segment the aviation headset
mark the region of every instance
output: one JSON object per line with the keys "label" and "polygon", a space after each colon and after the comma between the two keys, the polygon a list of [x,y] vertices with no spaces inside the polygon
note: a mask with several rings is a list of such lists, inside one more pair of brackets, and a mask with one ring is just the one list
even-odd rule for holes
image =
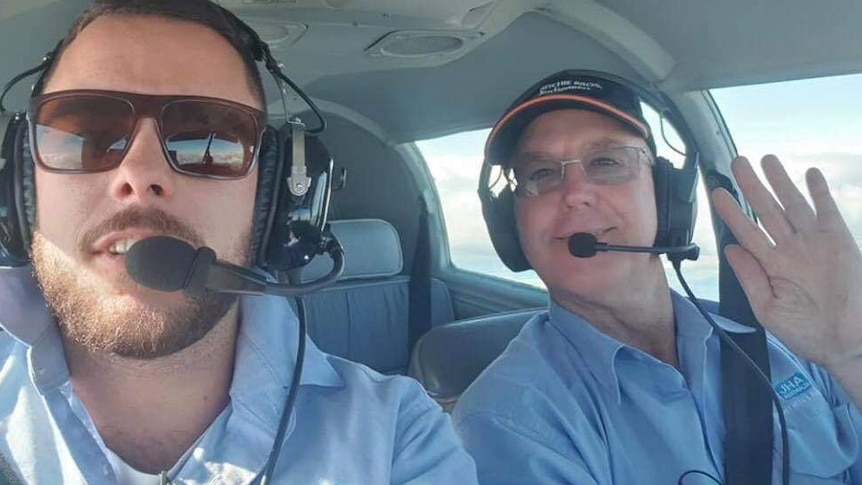
{"label": "aviation headset", "polygon": [[[268,46],[251,27],[223,7],[212,4],[236,30],[246,48],[240,55],[251,55],[255,62],[262,62],[279,87],[287,116],[283,83],[288,84],[305,102],[318,120],[318,126],[308,131],[298,118],[288,119],[280,128],[266,125],[258,153],[258,178],[252,230],[252,249],[256,264],[276,273],[285,272],[304,266],[315,255],[325,251],[321,236],[325,228],[332,187],[333,163],[328,149],[317,136],[326,126],[325,120],[316,106],[301,89],[282,72],[279,63],[272,55]],[[8,115],[3,107],[2,100],[13,85],[29,75],[41,73],[30,95],[39,94],[62,46],[62,40],[37,66],[16,76],[6,84],[0,96],[0,117],[2,141],[0,148],[0,254],[12,265],[27,265],[36,214],[34,167],[29,145],[26,113],[21,111]]]}
{"label": "aviation headset", "polygon": [[[585,89],[596,89],[594,83],[606,91],[615,91],[624,97],[633,97],[636,106],[629,106],[633,114],[623,113],[643,124],[639,101],[645,101],[656,109],[678,129],[687,149],[683,168],[676,168],[665,158],[657,156],[652,167],[657,213],[657,231],[654,246],[677,247],[688,246],[692,239],[696,212],[697,152],[684,124],[679,122],[682,118],[664,98],[622,78],[601,72],[585,70],[568,70],[550,76],[530,87],[506,110],[506,114],[497,123],[489,136],[479,182],[478,193],[481,202],[483,215],[494,247],[499,257],[510,270],[517,272],[531,269],[520,244],[514,213],[514,191],[506,173],[512,169],[506,166],[509,151],[513,148],[521,132],[538,114],[519,120],[509,116],[530,108],[537,98],[542,98],[540,112],[567,108],[592,110],[608,115],[607,101],[601,103],[603,107],[594,109],[587,103],[549,99],[556,94],[570,92],[574,83],[583,82]],[[655,154],[655,145],[652,133],[648,132],[645,139]],[[504,184],[497,193],[493,190],[498,183]],[[495,166],[500,166],[500,172],[492,176]],[[505,124],[507,130],[512,130],[505,134],[502,130]],[[508,145],[500,145],[506,137]]]}

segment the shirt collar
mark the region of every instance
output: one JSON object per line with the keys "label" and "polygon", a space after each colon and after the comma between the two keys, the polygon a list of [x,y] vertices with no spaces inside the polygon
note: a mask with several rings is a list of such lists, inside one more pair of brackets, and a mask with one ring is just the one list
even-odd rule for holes
{"label": "shirt collar", "polygon": [[29,266],[19,266],[17,267],[0,267],[0,314],[0,326],[13,337],[27,346],[31,347],[44,336],[47,330],[53,326],[53,318],[33,277]]}
{"label": "shirt collar", "polygon": [[0,267],[0,325],[9,334],[28,348],[29,373],[32,383],[43,393],[57,388],[68,381],[69,375],[58,327],[33,277],[29,266]]}
{"label": "shirt collar", "polygon": [[[286,298],[271,296],[242,296],[240,304],[242,323],[238,337],[234,376],[230,392],[233,402],[250,411],[267,424],[273,423],[277,426],[283,404],[291,383],[298,346],[298,321]],[[306,336],[306,349],[300,386],[342,387],[344,383],[325,355],[316,348],[310,339]]]}
{"label": "shirt collar", "polygon": [[614,361],[618,352],[625,344],[606,335],[579,316],[567,310],[551,299],[549,312],[550,318],[549,323],[558,329],[580,355],[589,371],[593,374],[602,389],[619,401],[620,395],[618,378],[614,369]]}
{"label": "shirt collar", "polygon": [[[671,295],[675,319],[677,324],[677,333],[684,336],[699,337],[708,338],[714,331],[709,323],[702,315],[695,305],[687,298],[672,290]],[[719,328],[730,333],[750,333],[755,331],[754,327],[747,326],[713,313],[709,313]]]}
{"label": "shirt collar", "polygon": [[[596,379],[602,389],[618,402],[620,402],[620,392],[619,381],[615,367],[615,361],[619,351],[625,347],[636,353],[640,351],[605,334],[579,316],[567,310],[551,299],[549,312],[551,325],[558,329],[584,360],[586,366]],[[671,289],[671,295],[677,334],[682,337],[691,337],[706,341],[713,333],[713,329],[691,301]],[[754,329],[715,314],[710,314],[717,325],[728,333],[753,333]]]}
{"label": "shirt collar", "polygon": [[[285,298],[273,296],[243,296],[240,301],[242,323],[238,332],[233,379],[230,390],[231,412],[214,423],[210,428],[221,428],[223,432],[205,433],[193,456],[179,475],[190,481],[197,476],[202,484],[215,474],[220,474],[222,481],[230,483],[247,483],[262,469],[272,449],[290,387],[298,345],[298,321]],[[306,336],[306,349],[300,386],[342,387],[345,383],[325,355]],[[285,440],[289,438],[296,427],[297,415],[302,413],[301,393],[286,428]]]}

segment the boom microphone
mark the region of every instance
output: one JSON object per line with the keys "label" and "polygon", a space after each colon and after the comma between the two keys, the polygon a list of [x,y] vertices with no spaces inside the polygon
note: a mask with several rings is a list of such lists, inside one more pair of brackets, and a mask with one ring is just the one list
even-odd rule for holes
{"label": "boom microphone", "polygon": [[568,239],[568,248],[571,255],[580,258],[588,258],[594,256],[599,252],[613,251],[620,252],[660,254],[668,254],[669,258],[673,257],[684,259],[696,260],[699,255],[699,247],[695,244],[691,244],[683,246],[653,247],[613,245],[601,242],[592,234],[588,233],[575,233]]}
{"label": "boom microphone", "polygon": [[286,285],[267,281],[265,277],[249,269],[216,259],[216,254],[211,248],[203,247],[196,250],[189,244],[184,241],[167,236],[154,236],[135,243],[126,254],[126,269],[132,279],[143,286],[160,291],[169,292],[182,290],[188,296],[200,296],[207,291],[235,294],[297,296],[318,290],[332,283],[344,269],[343,250],[333,237],[324,249],[333,258],[333,269],[328,275],[310,283],[299,285]]}

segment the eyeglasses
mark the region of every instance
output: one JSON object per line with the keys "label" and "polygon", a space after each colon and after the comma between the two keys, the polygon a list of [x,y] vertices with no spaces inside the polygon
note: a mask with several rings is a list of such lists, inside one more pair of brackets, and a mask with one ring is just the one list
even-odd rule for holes
{"label": "eyeglasses", "polygon": [[646,149],[641,147],[625,146],[604,148],[586,154],[578,159],[566,160],[535,159],[531,158],[523,159],[516,158],[511,164],[514,174],[515,195],[522,197],[533,197],[555,191],[563,185],[567,165],[578,165],[588,182],[598,185],[621,185],[639,177],[641,164],[651,165],[652,161]]}
{"label": "eyeglasses", "polygon": [[170,166],[176,172],[192,176],[222,179],[235,179],[244,177],[252,170],[265,124],[264,113],[249,106],[217,98],[173,95],[168,96],[92,90],[69,90],[32,97],[28,114],[32,155],[37,164],[46,171],[60,173],[89,173],[107,171],[119,166],[126,154],[142,117],[155,119],[163,151]]}

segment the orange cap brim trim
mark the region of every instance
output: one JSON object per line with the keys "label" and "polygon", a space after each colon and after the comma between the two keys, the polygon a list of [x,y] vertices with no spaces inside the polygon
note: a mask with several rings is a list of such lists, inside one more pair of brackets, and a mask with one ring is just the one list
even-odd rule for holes
{"label": "orange cap brim trim", "polygon": [[591,106],[595,107],[607,112],[617,118],[627,122],[639,130],[642,136],[646,139],[650,137],[650,130],[646,125],[630,115],[610,105],[596,100],[592,98],[574,95],[550,95],[530,100],[518,106],[504,115],[494,126],[486,142],[485,149],[485,157],[489,157],[489,149],[494,139],[504,126],[514,117],[526,109],[546,102],[563,100],[574,101]]}

